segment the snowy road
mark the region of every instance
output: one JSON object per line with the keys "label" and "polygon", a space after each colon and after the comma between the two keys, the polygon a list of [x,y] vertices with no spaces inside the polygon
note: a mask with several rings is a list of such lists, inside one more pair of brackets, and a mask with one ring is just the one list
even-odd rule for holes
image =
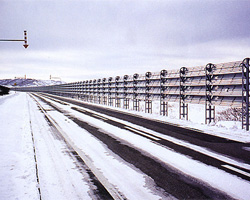
{"label": "snowy road", "polygon": [[76,155],[74,150],[68,146],[58,132],[49,125],[44,116],[39,110],[35,102],[27,94],[12,94],[1,99],[1,143],[0,147],[1,153],[1,160],[0,199],[89,199],[102,198],[107,200],[112,198],[95,177],[91,171]]}
{"label": "snowy road", "polygon": [[[149,121],[133,115],[117,115],[111,110],[80,103],[76,101],[58,99],[54,97],[29,95],[24,93],[18,93],[0,98],[1,124],[1,161],[0,199],[94,199],[195,199],[211,198],[216,199],[249,199],[250,193],[250,176],[249,143],[243,143],[209,135],[178,127],[170,131],[166,134],[166,124],[160,125],[158,121]],[[201,140],[206,141],[200,144]]]}

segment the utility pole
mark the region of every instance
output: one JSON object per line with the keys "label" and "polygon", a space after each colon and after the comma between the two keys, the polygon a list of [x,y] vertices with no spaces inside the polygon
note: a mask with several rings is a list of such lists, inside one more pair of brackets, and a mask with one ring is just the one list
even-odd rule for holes
{"label": "utility pole", "polygon": [[28,31],[24,30],[24,39],[23,40],[19,39],[0,39],[0,42],[16,42],[23,41],[24,43],[24,45],[23,45],[25,49],[28,48],[29,45],[27,43],[27,32]]}

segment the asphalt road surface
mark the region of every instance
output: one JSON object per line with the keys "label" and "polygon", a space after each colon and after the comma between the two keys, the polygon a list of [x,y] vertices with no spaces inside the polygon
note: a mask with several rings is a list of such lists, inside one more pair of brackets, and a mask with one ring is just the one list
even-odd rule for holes
{"label": "asphalt road surface", "polygon": [[[129,130],[144,137],[149,138],[154,142],[174,151],[188,156],[195,160],[215,167],[242,178],[243,179],[250,181],[250,177],[247,175],[250,171],[239,166],[230,166],[225,160],[227,159],[234,160],[248,164],[250,163],[249,149],[250,144],[237,142],[223,138],[210,135],[198,130],[185,128],[171,124],[148,119],[135,115],[111,109],[93,105],[67,98],[46,94],[41,95],[47,98],[41,98],[44,102],[48,98],[63,104],[68,103],[79,106],[79,107],[72,106],[71,108],[86,115],[99,119],[103,119],[107,123],[125,130]],[[159,189],[165,191],[167,195],[168,193],[179,199],[206,199],[210,198],[215,199],[228,199],[232,198],[226,194],[216,190],[208,185],[198,181],[163,163],[158,160],[151,157],[145,153],[107,134],[103,131],[96,127],[76,118],[75,116],[63,113],[81,127],[106,144],[109,149],[127,162],[130,163],[153,179]],[[211,156],[211,154],[207,154],[202,151],[197,151],[196,149],[186,145],[181,145],[157,136],[150,133],[141,131],[129,126],[126,124],[111,118],[105,118],[102,116],[86,110],[80,108],[82,108],[86,108],[93,111],[138,125],[159,133],[184,141],[190,144],[210,151],[220,155],[226,159],[221,159],[215,156]],[[47,103],[59,112],[64,112],[48,102]]]}

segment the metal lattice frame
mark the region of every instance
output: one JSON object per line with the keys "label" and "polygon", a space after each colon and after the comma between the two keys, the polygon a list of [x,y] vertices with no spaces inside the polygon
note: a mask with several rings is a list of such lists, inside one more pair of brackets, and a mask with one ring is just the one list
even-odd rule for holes
{"label": "metal lattice frame", "polygon": [[185,84],[185,83],[187,79],[186,74],[188,71],[189,70],[185,67],[182,67],[180,70],[180,106],[179,104],[180,108],[179,111],[180,117],[178,118],[183,119],[189,120],[188,119],[188,105],[185,101],[187,97],[186,93],[187,87]]}
{"label": "metal lattice frame", "polygon": [[242,68],[242,127],[243,129],[245,128],[248,132],[249,128],[249,119],[250,115],[249,102],[249,58],[245,58],[241,64]]}
{"label": "metal lattice frame", "polygon": [[123,80],[123,98],[124,96],[123,102],[123,106],[125,109],[129,109],[129,98],[127,97],[128,95],[128,91],[127,93],[128,89],[128,85],[127,87],[128,83],[128,75],[124,75]]}
{"label": "metal lattice frame", "polygon": [[119,79],[120,81],[120,76],[116,76],[115,81],[115,107],[116,107],[120,108],[121,106],[121,98],[118,96],[120,96],[119,93],[119,86],[120,84]]}
{"label": "metal lattice frame", "polygon": [[167,77],[166,79],[167,73],[167,71],[166,70],[162,70],[160,73],[160,114],[164,116],[168,116],[168,101],[166,99],[166,94],[164,94],[165,91],[167,86],[164,85],[167,83]]}
{"label": "metal lattice frame", "polygon": [[111,84],[112,86],[112,79],[114,78],[110,77],[108,80],[108,104],[109,106],[113,106],[113,100],[112,93],[112,89]]}
{"label": "metal lattice frame", "polygon": [[105,94],[106,82],[106,78],[103,78],[102,81],[102,92],[103,96],[102,97],[103,101],[103,105],[107,105],[107,96]]}
{"label": "metal lattice frame", "polygon": [[137,87],[138,82],[139,74],[137,74],[137,73],[133,75],[133,110],[138,111],[139,111],[139,99],[137,98],[138,96],[138,85]]}
{"label": "metal lattice frame", "polygon": [[150,83],[151,83],[150,79],[152,75],[152,73],[151,72],[147,72],[145,75],[146,79],[145,85],[146,83],[145,92],[145,112],[148,113],[152,113],[152,101],[150,97],[151,96],[150,91],[151,90]]}
{"label": "metal lattice frame", "polygon": [[216,68],[214,64],[208,63],[205,68],[206,78],[206,94],[205,111],[205,122],[206,124],[210,123],[215,120],[215,107],[212,103],[213,98],[213,94],[212,91],[214,86],[213,85],[213,79],[214,77],[213,72]]}
{"label": "metal lattice frame", "polygon": [[97,91],[98,95],[98,104],[101,104],[102,103],[101,90],[101,79],[98,79],[97,83],[98,81],[97,85],[98,87],[97,89],[98,93]]}

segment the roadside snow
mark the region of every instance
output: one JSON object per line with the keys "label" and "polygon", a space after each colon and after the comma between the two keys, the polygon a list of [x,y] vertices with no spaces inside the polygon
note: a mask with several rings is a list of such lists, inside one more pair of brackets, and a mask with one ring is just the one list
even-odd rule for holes
{"label": "roadside snow", "polygon": [[[29,200],[40,199],[39,188],[41,192],[42,200],[58,199],[62,200],[75,199],[83,199],[81,200],[93,199],[88,183],[88,176],[84,177],[83,169],[79,170],[72,159],[68,155],[66,148],[58,138],[54,137],[45,119],[34,102],[26,93],[12,93],[7,96],[0,97],[0,138],[0,199],[3,200],[14,200],[12,199]],[[32,135],[34,135],[36,156],[34,153]],[[35,158],[37,159],[38,171],[36,171],[36,165]],[[38,173],[39,181],[38,185],[36,173]]]}
{"label": "roadside snow", "polygon": [[34,158],[33,145],[31,137],[29,116],[27,104],[26,95],[18,93],[13,93],[8,96],[4,96],[0,98],[0,128],[1,126],[0,135],[1,138],[0,143],[0,198],[5,200],[12,199],[39,199],[39,195],[37,187],[36,172]]}
{"label": "roadside snow", "polygon": [[38,169],[40,186],[41,190],[41,195],[43,200],[58,199],[62,200],[75,199],[79,199],[86,200],[91,199],[88,183],[82,179],[87,179],[87,174],[82,174],[75,164],[74,163],[75,161],[69,157],[70,151],[62,139],[55,132],[53,133],[51,128],[48,125],[47,121],[45,121],[44,115],[40,112],[36,104],[33,99],[27,95],[27,100],[29,104],[29,108],[32,125],[32,129],[34,136],[35,145],[37,154]]}

